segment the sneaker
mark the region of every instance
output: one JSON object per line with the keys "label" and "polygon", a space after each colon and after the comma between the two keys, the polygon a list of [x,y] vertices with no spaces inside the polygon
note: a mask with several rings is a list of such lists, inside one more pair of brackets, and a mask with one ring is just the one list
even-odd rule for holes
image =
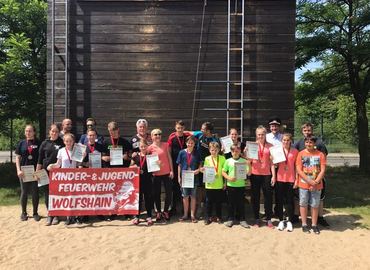
{"label": "sneaker", "polygon": [[211,224],[212,220],[211,222],[211,219],[207,218],[204,220],[204,224],[207,225]]}
{"label": "sneaker", "polygon": [[241,226],[244,228],[250,228],[249,224],[245,221],[241,221],[240,223],[240,227]]}
{"label": "sneaker", "polygon": [[65,226],[66,224],[67,226],[73,223],[72,217],[68,216],[67,217],[65,222]]}
{"label": "sneaker", "polygon": [[233,226],[233,222],[234,221],[230,220],[226,222],[225,221],[224,225],[230,228]]}
{"label": "sneaker", "polygon": [[76,217],[75,220],[76,224],[81,225],[82,223],[81,217]]}
{"label": "sneaker", "polygon": [[277,227],[277,228],[279,231],[283,231],[285,227],[284,221],[280,221]]}
{"label": "sneaker", "polygon": [[55,217],[51,217],[53,218],[52,221],[51,225],[58,225],[59,223],[59,219],[56,215]]}
{"label": "sneaker", "polygon": [[306,225],[302,225],[302,230],[304,233],[308,233],[309,235],[310,231],[310,230],[308,226]]}
{"label": "sneaker", "polygon": [[156,212],[156,220],[157,222],[160,221],[162,216],[160,212]]}
{"label": "sneaker", "polygon": [[33,215],[33,219],[37,222],[41,220],[41,218],[37,213]]}
{"label": "sneaker", "polygon": [[47,217],[46,226],[48,226],[52,225],[53,217],[49,216]]}
{"label": "sneaker", "polygon": [[137,225],[139,224],[139,219],[135,217],[132,221],[132,224]]}
{"label": "sneaker", "polygon": [[170,217],[169,212],[163,212],[163,216],[165,219],[165,220],[169,221],[170,219]]}
{"label": "sneaker", "polygon": [[316,234],[320,234],[320,230],[319,230],[318,226],[312,226],[312,231]]}
{"label": "sneaker", "polygon": [[271,220],[268,220],[267,223],[268,228],[273,229],[274,229],[274,226]]}
{"label": "sneaker", "polygon": [[255,221],[255,225],[254,223],[253,227],[260,227],[260,219],[256,219]]}
{"label": "sneaker", "polygon": [[325,227],[329,227],[330,226],[328,222],[323,218],[325,217],[318,217],[318,224]]}
{"label": "sneaker", "polygon": [[288,232],[292,232],[293,230],[293,226],[291,222],[289,220],[287,223],[287,230]]}
{"label": "sneaker", "polygon": [[28,220],[28,216],[27,213],[22,213],[20,217],[21,221],[27,221]]}
{"label": "sneaker", "polygon": [[147,221],[147,225],[149,226],[153,225],[153,222],[151,217],[149,217],[145,220]]}

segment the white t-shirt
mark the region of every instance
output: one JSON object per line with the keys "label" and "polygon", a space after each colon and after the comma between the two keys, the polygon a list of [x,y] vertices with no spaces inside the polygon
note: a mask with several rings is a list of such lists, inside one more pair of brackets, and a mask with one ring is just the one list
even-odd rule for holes
{"label": "white t-shirt", "polygon": [[271,144],[275,146],[276,145],[278,145],[282,144],[282,138],[284,136],[280,133],[278,133],[275,135],[271,132],[266,135],[266,141]]}
{"label": "white t-shirt", "polygon": [[[76,161],[72,160],[70,163],[71,151],[69,151],[64,147],[60,149],[59,150],[57,155],[57,159],[60,160],[61,160],[61,168],[76,168],[77,166]],[[69,157],[68,156],[66,151],[68,151]]]}

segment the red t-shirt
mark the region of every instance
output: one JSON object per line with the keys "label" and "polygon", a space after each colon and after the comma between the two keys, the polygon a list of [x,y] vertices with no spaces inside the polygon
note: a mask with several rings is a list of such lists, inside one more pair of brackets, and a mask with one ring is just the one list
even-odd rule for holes
{"label": "red t-shirt", "polygon": [[269,148],[272,147],[272,144],[266,142],[264,146],[259,144],[259,160],[252,159],[252,174],[257,175],[271,175],[271,166],[272,162],[270,158],[270,153]]}
{"label": "red t-shirt", "polygon": [[287,159],[287,161],[279,163],[278,164],[277,181],[280,182],[285,182],[294,183],[296,176],[295,164],[298,153],[297,149],[291,147],[289,153],[283,148],[285,152]]}
{"label": "red t-shirt", "polygon": [[148,147],[148,152],[150,152],[152,154],[157,154],[161,163],[160,167],[160,171],[154,172],[153,171],[153,175],[158,176],[165,175],[170,173],[171,169],[168,157],[168,144],[163,142],[162,141],[160,147],[156,146],[157,145],[152,144],[149,146]]}

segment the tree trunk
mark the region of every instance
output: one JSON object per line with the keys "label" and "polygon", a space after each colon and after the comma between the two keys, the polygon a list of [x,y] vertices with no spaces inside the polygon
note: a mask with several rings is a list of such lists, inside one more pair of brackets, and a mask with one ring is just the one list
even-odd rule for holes
{"label": "tree trunk", "polygon": [[369,163],[370,159],[369,138],[368,124],[368,120],[366,112],[366,99],[360,95],[355,96],[356,106],[356,114],[357,128],[359,140],[358,147],[360,158],[360,170],[364,172],[370,172],[370,168]]}

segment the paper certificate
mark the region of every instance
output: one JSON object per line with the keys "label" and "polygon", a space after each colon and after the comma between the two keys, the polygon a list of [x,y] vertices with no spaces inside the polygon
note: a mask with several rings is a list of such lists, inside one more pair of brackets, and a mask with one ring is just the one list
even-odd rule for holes
{"label": "paper certificate", "polygon": [[29,165],[25,166],[21,166],[21,170],[23,173],[23,182],[28,182],[37,181],[34,177],[34,166],[32,165]]}
{"label": "paper certificate", "polygon": [[282,145],[278,145],[270,147],[270,153],[273,159],[274,160],[272,160],[274,164],[282,162],[286,160],[286,159]]}
{"label": "paper certificate", "polygon": [[110,165],[123,165],[123,149],[121,148],[111,148],[110,151]]}
{"label": "paper certificate", "polygon": [[185,188],[194,188],[194,171],[187,170],[183,170],[182,173],[182,187]]}
{"label": "paper certificate", "polygon": [[87,146],[79,143],[75,144],[74,144],[72,151],[71,158],[71,160],[73,160],[77,162],[82,162],[84,158],[84,154]]}
{"label": "paper certificate", "polygon": [[254,142],[247,141],[246,143],[247,153],[247,158],[254,159],[258,160],[259,159],[258,154],[258,143]]}
{"label": "paper certificate", "polygon": [[231,138],[231,136],[224,136],[226,137],[222,137],[221,136],[220,141],[223,147],[224,153],[230,153],[230,148],[233,144],[233,142]]}
{"label": "paper certificate", "polygon": [[47,173],[45,169],[43,169],[41,170],[35,171],[34,174],[38,180],[38,185],[39,187],[44,186],[49,184],[49,178]]}
{"label": "paper certificate", "polygon": [[247,164],[245,163],[240,162],[236,162],[235,164],[234,162],[235,170],[235,178],[238,180],[244,180],[246,179],[247,171]]}
{"label": "paper certificate", "polygon": [[101,153],[89,153],[89,168],[101,168]]}
{"label": "paper certificate", "polygon": [[146,159],[147,163],[148,172],[155,172],[160,171],[160,167],[158,163],[159,159],[159,156],[155,154],[151,155],[146,155]]}
{"label": "paper certificate", "polygon": [[203,182],[206,183],[213,183],[215,180],[216,176],[216,172],[214,167],[210,166],[204,166],[203,178]]}

